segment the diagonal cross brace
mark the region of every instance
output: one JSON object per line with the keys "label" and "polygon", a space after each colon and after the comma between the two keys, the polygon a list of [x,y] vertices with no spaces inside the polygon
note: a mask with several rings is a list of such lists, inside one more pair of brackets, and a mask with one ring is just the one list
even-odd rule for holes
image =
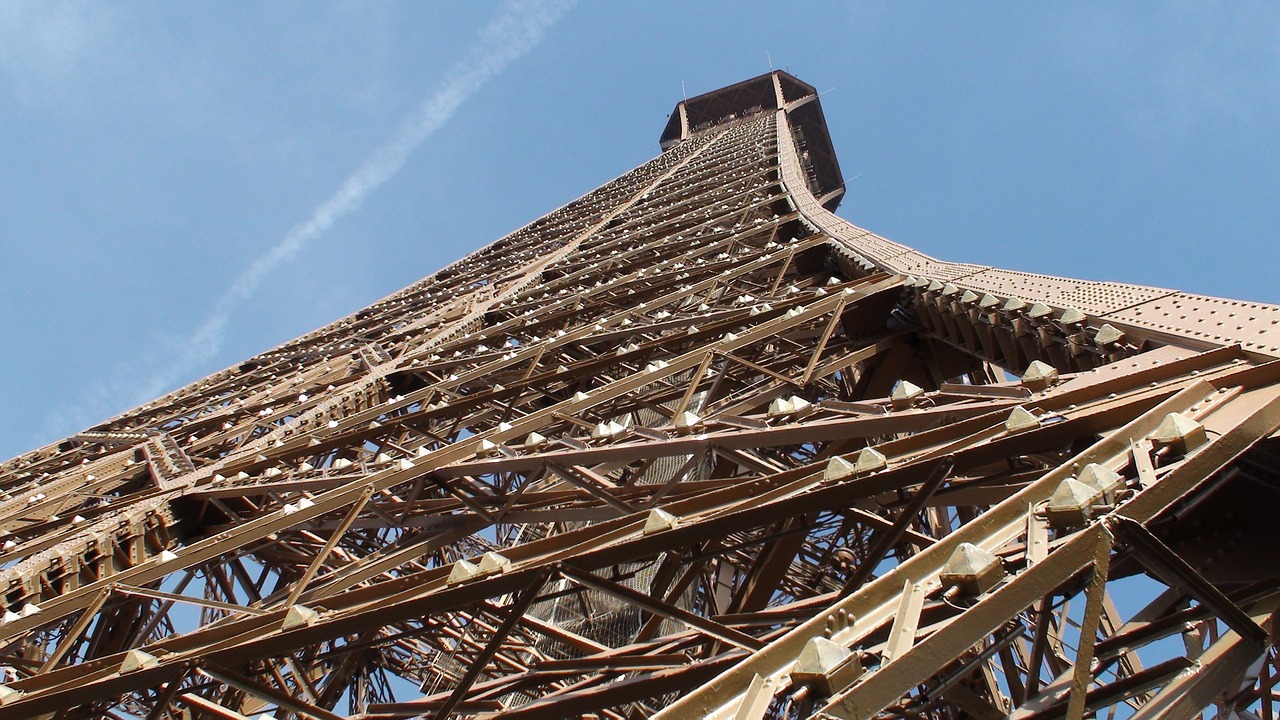
{"label": "diagonal cross brace", "polygon": [[1266,643],[1269,634],[1224,594],[1169,548],[1140,523],[1127,517],[1117,516],[1110,524],[1119,541],[1130,549],[1158,579],[1187,593],[1215,613],[1225,624],[1242,637],[1260,643]]}

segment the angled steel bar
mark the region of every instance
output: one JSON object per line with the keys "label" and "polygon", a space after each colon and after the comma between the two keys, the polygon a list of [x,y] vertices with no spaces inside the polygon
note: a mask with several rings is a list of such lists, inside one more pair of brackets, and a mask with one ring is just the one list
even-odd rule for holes
{"label": "angled steel bar", "polygon": [[1230,628],[1244,639],[1258,643],[1264,642],[1268,637],[1268,633],[1217,588],[1205,581],[1203,577],[1139,523],[1125,516],[1117,516],[1111,524],[1123,543],[1131,548],[1155,576],[1171,586],[1184,591],[1206,606]]}
{"label": "angled steel bar", "polygon": [[861,563],[845,582],[840,591],[842,597],[859,588],[869,579],[881,561],[892,547],[899,542],[904,532],[915,519],[916,515],[924,505],[946,481],[955,463],[954,456],[944,456],[936,461],[927,478],[903,508],[891,527],[880,533],[875,544],[863,559]]}
{"label": "angled steel bar", "polygon": [[289,712],[315,720],[339,720],[340,716],[308,703],[301,701],[275,689],[268,687],[236,673],[222,668],[208,667],[198,667],[196,672],[224,685],[236,688]]}
{"label": "angled steel bar", "polygon": [[656,614],[667,616],[729,644],[747,650],[757,650],[764,644],[754,637],[683,610],[678,607],[656,600],[622,585],[569,565],[560,565],[560,573],[579,584],[614,595]]}
{"label": "angled steel bar", "polygon": [[501,625],[495,629],[487,644],[472,663],[451,694],[436,710],[436,717],[446,718],[458,704],[464,700],[468,692],[487,664],[501,648],[506,639],[519,623],[525,613],[539,595],[551,574],[545,571],[535,577],[531,583],[513,600]]}
{"label": "angled steel bar", "polygon": [[1067,720],[1082,720],[1087,693],[1092,679],[1094,655],[1098,630],[1103,613],[1106,582],[1110,567],[1114,539],[1104,532],[1094,550],[1090,581],[1086,593],[1086,607],[1079,627],[1080,635],[1074,662],[1066,715]]}

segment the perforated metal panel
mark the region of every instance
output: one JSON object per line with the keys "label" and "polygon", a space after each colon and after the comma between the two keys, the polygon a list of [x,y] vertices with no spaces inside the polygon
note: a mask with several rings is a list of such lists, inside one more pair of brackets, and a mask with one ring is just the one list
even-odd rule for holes
{"label": "perforated metal panel", "polygon": [[1110,315],[1108,320],[1169,334],[1187,337],[1219,344],[1241,343],[1245,348],[1266,353],[1280,353],[1280,307],[1268,304],[1225,299],[1182,293],[1173,293]]}
{"label": "perforated metal panel", "polygon": [[965,278],[960,284],[981,293],[989,293],[1004,298],[1016,296],[1029,301],[1038,301],[1054,307],[1074,307],[1089,315],[1102,315],[1170,294],[1172,290],[1117,283],[1080,280],[995,268],[991,268]]}

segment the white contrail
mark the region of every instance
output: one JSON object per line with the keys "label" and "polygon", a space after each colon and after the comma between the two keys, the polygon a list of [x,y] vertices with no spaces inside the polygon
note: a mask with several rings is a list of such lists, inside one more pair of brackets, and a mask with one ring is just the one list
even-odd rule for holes
{"label": "white contrail", "polygon": [[442,85],[407,117],[391,142],[373,152],[311,216],[294,226],[278,243],[252,262],[221,296],[210,315],[185,344],[184,350],[170,367],[154,377],[138,394],[143,399],[154,397],[210,358],[220,350],[231,313],[257,290],[270,273],[295,256],[306,245],[329,229],[337,220],[357,209],[366,197],[401,169],[412,152],[453,117],[460,105],[514,61],[533,48],[571,4],[571,0],[507,0],[497,15],[479,33],[478,42],[464,58],[447,71]]}
{"label": "white contrail", "polygon": [[459,106],[499,73],[538,44],[548,30],[572,4],[574,0],[505,0],[492,20],[480,30],[472,50],[445,72],[441,85],[409,114],[392,140],[372,153],[341,185],[334,194],[316,208],[308,218],[291,228],[283,238],[246,267],[217,301],[206,319],[189,338],[173,344],[180,349],[169,357],[169,366],[151,377],[141,388],[120,379],[110,380],[86,391],[76,403],[54,409],[46,419],[42,442],[81,429],[124,406],[144,402],[168,390],[215,356],[221,347],[232,312],[254,294],[267,277],[340,219],[358,208],[369,194],[400,171],[412,152],[453,117]]}

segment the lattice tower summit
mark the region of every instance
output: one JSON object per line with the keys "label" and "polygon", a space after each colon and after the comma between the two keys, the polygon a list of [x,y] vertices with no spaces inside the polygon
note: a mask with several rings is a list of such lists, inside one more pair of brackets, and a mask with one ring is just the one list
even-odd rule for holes
{"label": "lattice tower summit", "polygon": [[0,464],[1,718],[717,718],[1083,718],[1275,717],[1278,467],[1280,308],[1113,282],[1080,281],[938,260],[834,216],[844,185],[816,92],[794,76],[777,71],[677,104],[654,159],[370,307],[61,441]]}

